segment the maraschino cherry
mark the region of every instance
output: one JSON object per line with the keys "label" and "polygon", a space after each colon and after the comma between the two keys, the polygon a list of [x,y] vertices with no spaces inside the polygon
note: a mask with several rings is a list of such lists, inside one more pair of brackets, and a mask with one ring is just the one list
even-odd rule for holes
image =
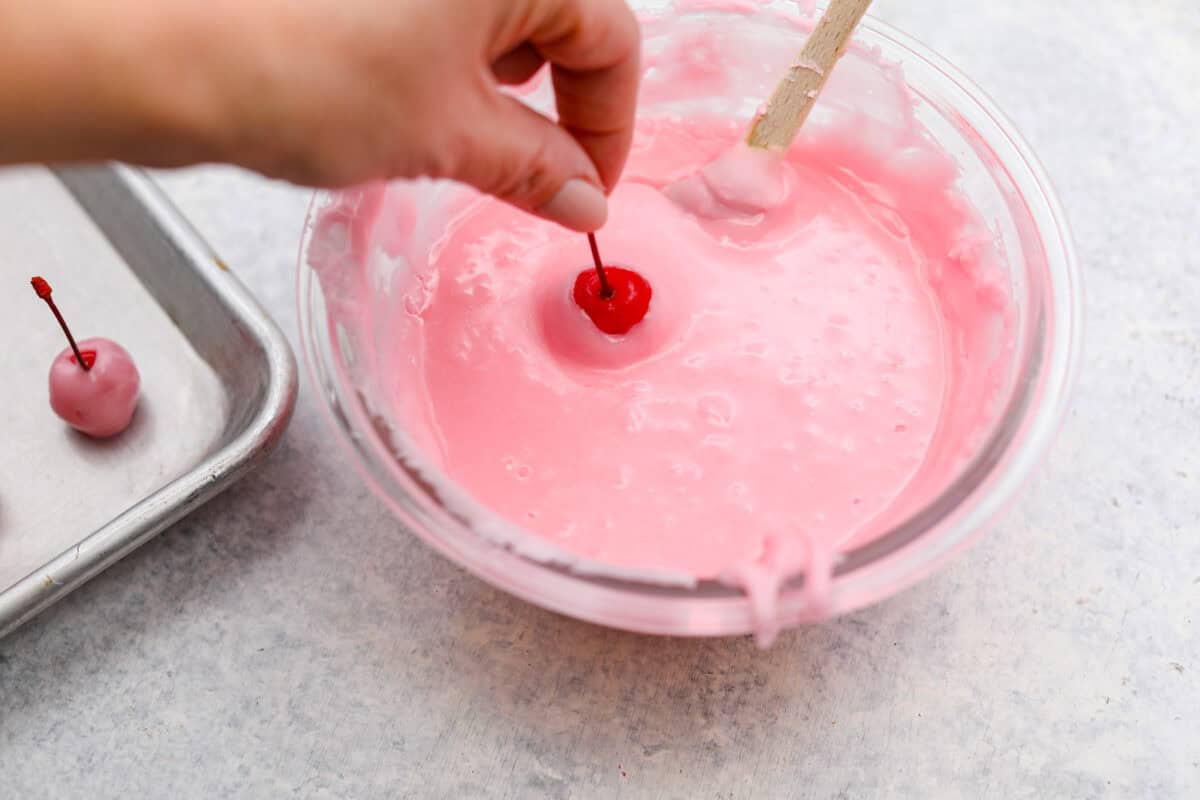
{"label": "maraschino cherry", "polygon": [[33,277],[31,284],[38,296],[48,304],[66,335],[70,346],[58,355],[52,364],[49,376],[50,405],[56,414],[75,429],[92,437],[107,438],[116,435],[128,427],[137,406],[140,383],[140,376],[129,353],[117,343],[103,338],[93,338],[77,343],[51,296],[52,288],[42,277]]}
{"label": "maraschino cherry", "polygon": [[623,268],[603,265],[594,233],[588,235],[594,261],[594,270],[585,270],[579,274],[574,284],[573,297],[575,302],[601,331],[610,335],[624,335],[644,319],[648,311],[652,295],[652,289],[648,282],[637,272]]}

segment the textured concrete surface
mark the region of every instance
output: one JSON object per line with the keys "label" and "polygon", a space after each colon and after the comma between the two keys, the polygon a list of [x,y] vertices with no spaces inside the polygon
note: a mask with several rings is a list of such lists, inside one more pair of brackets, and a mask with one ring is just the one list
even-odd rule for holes
{"label": "textured concrete surface", "polygon": [[[1195,151],[1200,119],[1200,19],[1191,0],[960,3],[949,0],[879,0],[877,12],[954,59],[1006,109],[1046,163],[1073,221],[1089,289],[1088,351],[1074,411],[1052,456],[1012,515],[987,539],[940,575],[888,602],[820,628],[791,633],[765,654],[746,640],[677,641],[627,635],[560,618],[494,592],[402,533],[345,467],[308,393],[280,454],[242,484],[0,644],[0,796],[79,797],[764,797],[1179,798],[1200,796],[1200,279],[1200,162]],[[167,177],[169,192],[294,335],[293,264],[306,193],[225,170],[207,169]]]}

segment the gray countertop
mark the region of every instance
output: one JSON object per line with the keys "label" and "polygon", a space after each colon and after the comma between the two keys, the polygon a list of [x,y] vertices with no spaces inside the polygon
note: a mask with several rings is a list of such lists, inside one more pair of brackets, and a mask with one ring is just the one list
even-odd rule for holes
{"label": "gray countertop", "polygon": [[[985,88],[1030,139],[1056,184],[1075,229],[1088,290],[1087,352],[1074,410],[1049,460],[1009,517],[987,538],[942,573],[885,603],[820,627],[791,632],[765,653],[747,639],[684,641],[623,634],[555,616],[490,589],[401,531],[348,468],[306,387],[283,447],[261,470],[0,644],[0,796],[109,797],[963,797],[1195,797],[1200,795],[1200,207],[1200,21],[1193,0],[960,3],[953,0],[878,0],[876,13],[945,53]],[[294,259],[308,193],[225,169],[200,169],[162,178],[172,196],[295,338]]]}

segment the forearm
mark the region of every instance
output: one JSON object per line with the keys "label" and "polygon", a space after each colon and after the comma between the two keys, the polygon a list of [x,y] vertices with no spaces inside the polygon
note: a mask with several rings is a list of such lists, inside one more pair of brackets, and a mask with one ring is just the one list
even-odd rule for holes
{"label": "forearm", "polygon": [[189,60],[205,55],[209,30],[204,3],[191,0],[0,0],[0,164],[118,160],[157,166],[179,165],[219,157],[216,102],[209,69],[189,70]]}

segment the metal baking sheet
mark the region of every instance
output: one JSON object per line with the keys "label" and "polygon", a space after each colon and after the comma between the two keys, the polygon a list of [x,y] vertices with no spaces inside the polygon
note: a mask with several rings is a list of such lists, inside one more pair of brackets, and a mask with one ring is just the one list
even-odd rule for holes
{"label": "metal baking sheet", "polygon": [[[27,168],[0,171],[0,327],[5,341],[0,356],[0,638],[222,490],[276,444],[290,417],[296,393],[296,365],[285,338],[234,276],[142,172],[122,167],[65,169]],[[27,284],[30,276],[43,275],[53,285],[56,299],[78,339],[105,335],[129,349],[142,375],[142,396],[131,428],[115,439],[97,442],[72,431],[53,415],[47,400],[47,369],[66,342],[52,316]]]}

